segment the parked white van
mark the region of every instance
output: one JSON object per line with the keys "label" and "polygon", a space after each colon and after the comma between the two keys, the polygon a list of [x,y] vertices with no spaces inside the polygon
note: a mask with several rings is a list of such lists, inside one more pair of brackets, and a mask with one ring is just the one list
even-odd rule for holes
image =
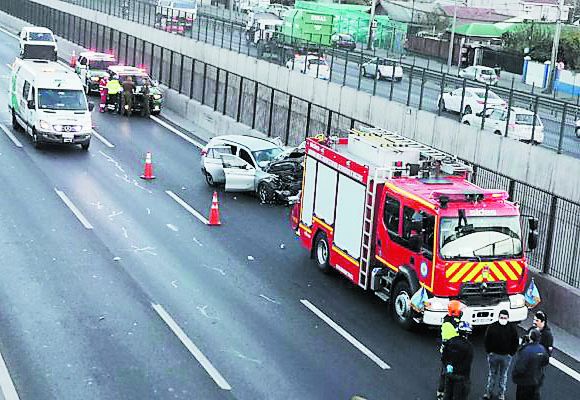
{"label": "parked white van", "polygon": [[17,59],[14,63],[11,76],[9,106],[12,117],[12,124],[15,130],[24,129],[32,138],[33,145],[38,148],[44,143],[81,145],[83,150],[88,150],[91,138],[92,127],[91,112],[94,107],[93,103],[88,103],[81,80],[73,71],[55,62],[43,60],[23,60]]}
{"label": "parked white van", "polygon": [[19,34],[20,50],[20,57],[24,59],[43,59],[53,61],[57,61],[57,44],[55,36],[49,28],[32,26],[32,27],[23,27]]}

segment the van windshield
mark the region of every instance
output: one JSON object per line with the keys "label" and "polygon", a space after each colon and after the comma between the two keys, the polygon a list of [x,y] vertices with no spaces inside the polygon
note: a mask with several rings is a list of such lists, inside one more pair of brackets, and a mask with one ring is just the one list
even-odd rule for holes
{"label": "van windshield", "polygon": [[87,102],[83,90],[42,89],[38,89],[38,105],[39,109],[54,110],[60,110],[83,111],[87,110]]}
{"label": "van windshield", "polygon": [[103,71],[107,70],[110,66],[115,65],[117,63],[113,60],[91,60],[90,63],[90,69],[93,70],[103,70]]}
{"label": "van windshield", "polygon": [[29,40],[32,41],[43,41],[51,42],[55,41],[51,33],[30,32],[28,35]]}

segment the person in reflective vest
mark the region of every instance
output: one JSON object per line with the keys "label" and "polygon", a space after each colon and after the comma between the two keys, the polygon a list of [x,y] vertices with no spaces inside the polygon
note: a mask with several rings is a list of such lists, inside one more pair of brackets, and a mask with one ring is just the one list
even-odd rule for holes
{"label": "person in reflective vest", "polygon": [[108,94],[109,102],[113,104],[115,109],[120,113],[119,104],[119,95],[122,88],[117,76],[113,74],[107,84],[107,90]]}
{"label": "person in reflective vest", "polygon": [[105,112],[106,104],[107,104],[108,92],[107,86],[108,82],[108,78],[105,76],[100,79],[99,83],[100,101],[99,109],[101,113]]}

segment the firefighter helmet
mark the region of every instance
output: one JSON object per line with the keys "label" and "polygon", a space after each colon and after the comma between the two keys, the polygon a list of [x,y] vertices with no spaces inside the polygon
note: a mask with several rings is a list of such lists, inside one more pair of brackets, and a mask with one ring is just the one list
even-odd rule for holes
{"label": "firefighter helmet", "polygon": [[461,311],[461,303],[457,300],[451,300],[448,305],[448,315],[455,317],[461,317],[462,312]]}

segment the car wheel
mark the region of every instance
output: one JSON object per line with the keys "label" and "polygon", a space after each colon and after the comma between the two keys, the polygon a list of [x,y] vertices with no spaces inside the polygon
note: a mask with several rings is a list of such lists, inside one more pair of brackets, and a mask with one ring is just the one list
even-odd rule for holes
{"label": "car wheel", "polygon": [[439,105],[439,110],[443,112],[446,111],[445,103],[443,99],[441,98],[439,101],[438,107]]}
{"label": "car wheel", "polygon": [[267,183],[263,182],[258,185],[257,192],[259,198],[261,203],[265,204],[270,202],[273,200],[271,191]]}
{"label": "car wheel", "polygon": [[497,130],[493,132],[495,133],[494,134],[498,135],[502,135],[502,132],[498,130]]}
{"label": "car wheel", "polygon": [[575,129],[575,133],[577,138],[580,138],[580,127],[576,127]]}
{"label": "car wheel", "polygon": [[365,67],[363,67],[362,70],[362,75],[365,77],[367,77],[367,72]]}
{"label": "car wheel", "polygon": [[417,325],[413,318],[413,311],[411,307],[411,299],[412,295],[409,283],[404,279],[403,279],[396,283],[393,292],[390,302],[392,315],[396,323],[404,329],[409,331]]}
{"label": "car wheel", "polygon": [[314,246],[314,256],[319,270],[324,273],[329,273],[332,269],[329,262],[330,250],[327,237],[325,233],[319,232],[316,236]]}
{"label": "car wheel", "polygon": [[39,149],[41,147],[41,143],[38,138],[36,131],[33,131],[32,137],[32,141],[33,145],[36,149]]}
{"label": "car wheel", "polygon": [[12,110],[12,126],[14,130],[18,131],[22,130],[22,128],[18,122],[16,116],[15,112],[16,111]]}
{"label": "car wheel", "polygon": [[464,110],[464,114],[470,114],[472,113],[472,109],[470,105],[467,105]]}
{"label": "car wheel", "polygon": [[377,80],[382,80],[383,77],[379,69],[377,72]]}
{"label": "car wheel", "polygon": [[205,172],[205,179],[207,184],[212,187],[216,186],[216,184],[214,180],[212,175],[209,172]]}
{"label": "car wheel", "polygon": [[81,145],[81,149],[84,151],[88,151],[88,150],[90,146],[90,140],[89,142],[82,144]]}
{"label": "car wheel", "polygon": [[470,122],[468,121],[464,121],[463,124],[469,126],[470,126]]}

